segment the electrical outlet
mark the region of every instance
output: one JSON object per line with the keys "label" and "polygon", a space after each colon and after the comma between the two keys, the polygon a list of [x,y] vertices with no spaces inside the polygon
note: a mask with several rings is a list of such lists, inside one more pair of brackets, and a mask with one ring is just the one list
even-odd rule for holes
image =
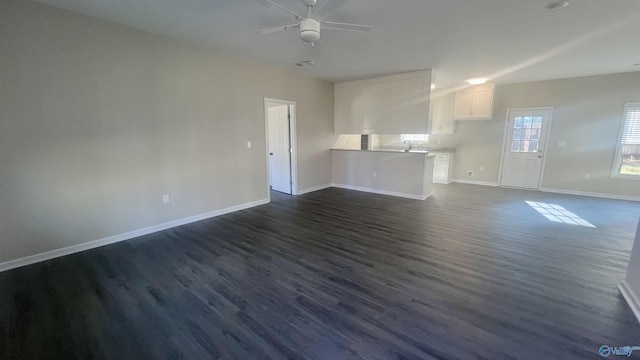
{"label": "electrical outlet", "polygon": [[584,176],[584,180],[589,180],[591,179],[591,175],[589,174],[585,174]]}
{"label": "electrical outlet", "polygon": [[474,172],[472,170],[468,170],[470,171],[467,171],[467,177],[473,177]]}
{"label": "electrical outlet", "polygon": [[247,148],[251,148],[252,146],[251,141],[247,141]]}
{"label": "electrical outlet", "polygon": [[484,166],[482,166],[478,169],[482,172],[484,172]]}
{"label": "electrical outlet", "polygon": [[375,172],[373,172],[373,178],[376,178],[377,177],[377,173]]}
{"label": "electrical outlet", "polygon": [[346,140],[344,139],[342,139],[342,144],[345,145],[346,144]]}
{"label": "electrical outlet", "polygon": [[169,194],[163,194],[162,197],[163,203],[165,203],[165,204],[170,202],[170,199]]}

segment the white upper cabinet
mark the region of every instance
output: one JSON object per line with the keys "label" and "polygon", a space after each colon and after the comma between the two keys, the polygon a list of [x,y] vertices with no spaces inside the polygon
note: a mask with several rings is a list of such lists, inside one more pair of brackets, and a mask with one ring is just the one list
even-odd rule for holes
{"label": "white upper cabinet", "polygon": [[361,80],[335,83],[334,94],[334,132],[338,134],[426,134],[430,132],[429,109],[429,98],[431,79],[431,70],[426,70]]}
{"label": "white upper cabinet", "polygon": [[455,92],[454,120],[486,120],[491,119],[493,108],[494,86],[493,82],[480,85],[476,85],[461,91]]}
{"label": "white upper cabinet", "polygon": [[454,134],[456,124],[453,117],[455,98],[455,94],[453,93],[443,95],[432,95],[430,104],[431,130],[431,134]]}
{"label": "white upper cabinet", "polygon": [[400,80],[391,81],[392,99],[392,117],[393,125],[391,131],[387,134],[426,134],[430,132],[429,121],[429,108],[430,80],[423,76],[419,76]]}
{"label": "white upper cabinet", "polygon": [[362,134],[386,133],[391,130],[392,126],[391,110],[392,104],[391,99],[389,95],[390,91],[389,83],[383,82],[366,84],[363,89],[363,117]]}
{"label": "white upper cabinet", "polygon": [[334,132],[338,134],[362,134],[364,112],[363,111],[363,103],[364,97],[362,93],[363,86],[358,83],[336,83],[334,89]]}

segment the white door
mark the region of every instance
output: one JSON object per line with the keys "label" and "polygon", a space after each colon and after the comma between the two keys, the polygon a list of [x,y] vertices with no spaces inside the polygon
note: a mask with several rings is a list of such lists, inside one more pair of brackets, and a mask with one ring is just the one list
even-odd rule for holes
{"label": "white door", "polygon": [[267,108],[269,139],[269,146],[270,184],[274,190],[288,194],[292,193],[291,180],[291,159],[289,121],[289,105],[282,105]]}
{"label": "white door", "polygon": [[544,152],[551,115],[551,109],[542,109],[540,110],[513,110],[509,111],[506,142],[504,149],[501,180],[500,185],[529,189],[539,189],[540,183]]}

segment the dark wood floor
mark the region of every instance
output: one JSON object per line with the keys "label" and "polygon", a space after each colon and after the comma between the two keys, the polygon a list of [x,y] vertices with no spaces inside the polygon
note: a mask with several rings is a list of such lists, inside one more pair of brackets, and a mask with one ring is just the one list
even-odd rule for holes
{"label": "dark wood floor", "polygon": [[[276,194],[270,204],[0,274],[0,359],[211,359],[582,359],[597,358],[600,345],[640,345],[640,327],[616,288],[623,279],[640,210],[638,203],[463,185],[436,186],[434,196],[423,202],[332,188],[295,198]],[[596,226],[592,228],[550,222],[526,204],[525,200],[559,204]]]}

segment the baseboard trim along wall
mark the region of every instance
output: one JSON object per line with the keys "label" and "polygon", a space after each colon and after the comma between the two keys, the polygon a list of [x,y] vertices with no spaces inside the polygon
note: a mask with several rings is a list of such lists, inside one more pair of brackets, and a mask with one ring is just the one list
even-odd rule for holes
{"label": "baseboard trim along wall", "polygon": [[36,263],[68,255],[119,242],[128,240],[171,228],[202,220],[234,212],[269,203],[269,199],[263,199],[210,212],[168,222],[145,228],[111,236],[104,238],[49,251],[42,253],[0,263],[0,272],[1,272]]}
{"label": "baseboard trim along wall", "polygon": [[489,182],[472,180],[460,179],[452,179],[452,182],[455,183],[469,184],[476,185],[487,186],[496,187],[500,185],[496,182]]}
{"label": "baseboard trim along wall", "polygon": [[300,190],[297,191],[295,195],[301,195],[317,191],[325,189],[332,187],[332,184],[324,184],[322,185],[321,185],[313,187]]}
{"label": "baseboard trim along wall", "polygon": [[640,301],[635,294],[625,279],[618,287],[621,293],[639,322],[640,322]]}
{"label": "baseboard trim along wall", "polygon": [[636,201],[640,201],[640,197],[636,196],[617,195],[613,194],[598,193],[578,191],[550,188],[541,188],[540,191],[554,193],[573,195],[585,196],[603,198],[618,200]]}
{"label": "baseboard trim along wall", "polygon": [[431,193],[423,197],[423,196],[411,194],[389,191],[363,187],[348,185],[332,183],[331,186],[334,187],[351,190],[366,192],[378,194],[383,195],[387,195],[406,198],[417,200],[424,200],[431,196]]}

